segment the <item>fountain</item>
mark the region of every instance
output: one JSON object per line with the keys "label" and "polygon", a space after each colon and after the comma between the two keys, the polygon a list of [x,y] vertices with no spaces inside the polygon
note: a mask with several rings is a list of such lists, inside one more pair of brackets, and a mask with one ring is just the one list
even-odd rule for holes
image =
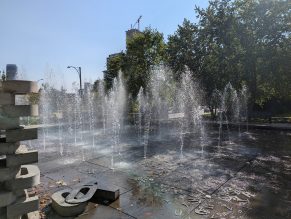
{"label": "fountain", "polygon": [[118,78],[114,79],[113,86],[109,93],[108,97],[106,98],[107,116],[108,127],[111,127],[111,133],[113,141],[113,143],[111,147],[111,168],[114,169],[114,160],[115,154],[117,151],[119,156],[120,155],[122,150],[120,142],[120,137],[121,131],[120,131],[123,125],[124,110],[126,98],[125,100],[125,90],[122,79],[122,75],[120,73]]}
{"label": "fountain", "polygon": [[[42,92],[40,112],[41,121],[47,123],[41,125],[40,135],[42,136],[40,154],[44,159],[50,166],[53,161],[58,166],[73,166],[72,171],[78,171],[97,178],[101,175],[111,174],[119,180],[118,174],[129,174],[135,181],[135,176],[145,177],[139,180],[145,184],[152,181],[157,184],[156,178],[165,179],[162,183],[174,188],[178,187],[185,190],[201,190],[202,195],[214,192],[208,188],[215,188],[216,184],[226,182],[234,173],[233,168],[239,153],[254,154],[251,150],[244,152],[244,146],[240,144],[246,138],[245,134],[238,138],[237,133],[243,133],[245,127],[240,125],[241,121],[247,119],[247,89],[235,90],[229,82],[223,91],[216,91],[214,96],[219,105],[216,109],[219,117],[217,123],[204,118],[203,91],[188,70],[183,73],[179,81],[171,80],[171,72],[160,66],[151,70],[147,86],[140,88],[136,97],[127,96],[124,85],[125,81],[121,74],[112,81],[112,89],[106,90],[103,82],[99,82],[94,91],[86,90],[81,96],[77,88],[71,93],[61,92],[50,85]],[[186,211],[178,209],[172,213],[183,218]],[[126,104],[132,100],[133,110],[129,109]],[[167,196],[170,189],[165,189],[163,184],[162,189]],[[225,156],[228,167],[224,170],[224,162]],[[106,168],[105,174],[99,172],[98,167],[102,171]],[[32,142],[32,147],[39,147]],[[197,201],[196,197],[190,201]],[[134,115],[134,121],[130,118]],[[95,170],[93,166],[98,166]],[[78,170],[79,166],[83,169]],[[219,129],[215,128],[219,125]],[[45,159],[53,159],[49,161]]]}
{"label": "fountain", "polygon": [[[227,134],[228,142],[231,143],[230,130],[230,126],[229,128],[230,123],[235,124],[238,128],[239,137],[241,134],[241,121],[243,120],[247,121],[247,89],[244,85],[240,91],[235,90],[231,84],[232,83],[228,83],[225,87],[222,93],[219,94],[219,95],[221,102],[219,116],[219,136],[218,145],[220,146],[222,145],[223,133],[223,125],[225,125],[227,130]],[[246,128],[248,131],[248,121],[246,124]]]}
{"label": "fountain", "polygon": [[148,96],[145,96],[144,114],[144,133],[143,138],[144,154],[144,158],[148,157],[147,156],[147,150],[149,141],[149,137],[150,131],[152,111]]}
{"label": "fountain", "polygon": [[[48,145],[58,145],[59,156],[75,157],[84,161],[92,158],[101,151],[110,156],[111,169],[115,169],[115,161],[122,155],[124,142],[128,141],[130,136],[143,150],[143,157],[148,158],[150,141],[162,141],[165,131],[171,130],[179,143],[179,154],[182,159],[185,149],[185,142],[191,140],[196,149],[203,155],[206,146],[210,144],[206,124],[202,118],[203,111],[202,106],[203,93],[189,71],[183,73],[179,82],[173,81],[169,70],[162,66],[158,66],[151,69],[149,82],[146,88],[141,87],[136,98],[137,110],[134,127],[124,124],[127,112],[126,104],[128,100],[125,90],[122,74],[113,80],[112,88],[105,92],[104,82],[100,81],[95,93],[88,89],[81,96],[76,85],[73,93],[67,93],[64,89],[59,91],[46,81],[46,88],[41,92],[40,113],[41,120],[43,124],[40,133],[42,137],[42,152],[48,151]],[[219,104],[218,111],[218,143],[220,147],[223,143],[230,144],[234,140],[230,134],[230,125],[237,125],[239,136],[241,132],[241,120],[247,121],[247,90],[245,86],[237,92],[229,82],[222,92],[215,91],[213,96]],[[133,136],[130,130],[135,127],[135,131]]]}
{"label": "fountain", "polygon": [[142,87],[141,87],[138,94],[138,119],[137,123],[138,127],[138,135],[139,143],[141,143],[142,126],[142,115],[144,114],[145,108],[145,102],[144,91]]}

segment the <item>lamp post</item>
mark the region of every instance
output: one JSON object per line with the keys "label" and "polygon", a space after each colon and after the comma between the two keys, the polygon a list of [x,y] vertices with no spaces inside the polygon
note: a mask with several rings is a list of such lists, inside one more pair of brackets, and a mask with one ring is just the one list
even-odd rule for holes
{"label": "lamp post", "polygon": [[66,67],[69,68],[74,68],[77,72],[79,76],[80,86],[80,95],[82,95],[82,86],[81,71],[81,67],[69,66]]}

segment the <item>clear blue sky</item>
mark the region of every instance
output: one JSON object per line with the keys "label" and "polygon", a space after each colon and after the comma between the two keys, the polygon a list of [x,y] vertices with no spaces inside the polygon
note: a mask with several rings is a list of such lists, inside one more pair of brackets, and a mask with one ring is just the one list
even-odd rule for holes
{"label": "clear blue sky", "polygon": [[141,14],[143,16],[141,22],[141,29],[150,26],[157,29],[164,34],[165,39],[170,34],[174,33],[178,25],[186,18],[194,22],[197,20],[194,11],[195,4],[201,7],[207,7],[207,0],[45,0],[0,0],[0,70],[5,69],[6,64],[11,63],[18,65],[19,72],[23,75],[24,79],[31,80],[37,80],[45,77],[45,73],[52,69],[56,77],[56,82],[65,81],[66,88],[70,88],[73,81],[78,81],[77,73],[72,70],[65,67],[69,65],[81,66],[84,80],[93,81],[98,78],[102,78],[106,63],[106,57],[110,54],[118,52],[125,49],[125,33]]}

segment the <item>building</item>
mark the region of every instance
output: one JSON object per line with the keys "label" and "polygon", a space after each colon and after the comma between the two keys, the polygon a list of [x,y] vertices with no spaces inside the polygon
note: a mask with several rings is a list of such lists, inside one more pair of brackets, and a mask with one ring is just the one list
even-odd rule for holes
{"label": "building", "polygon": [[138,29],[130,29],[126,31],[126,42],[127,42],[131,39],[132,39],[134,35],[141,33]]}

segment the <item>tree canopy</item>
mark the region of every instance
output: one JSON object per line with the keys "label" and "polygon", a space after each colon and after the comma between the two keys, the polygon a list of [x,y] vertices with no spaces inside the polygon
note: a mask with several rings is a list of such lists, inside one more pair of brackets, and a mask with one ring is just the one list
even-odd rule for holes
{"label": "tree canopy", "polygon": [[283,103],[291,103],[291,42],[290,38],[291,20],[290,6],[288,0],[211,0],[207,8],[194,7],[198,20],[197,24],[185,19],[172,35],[168,36],[167,44],[163,38],[163,34],[148,27],[142,32],[134,35],[127,43],[126,51],[108,60],[104,79],[108,89],[111,85],[112,78],[117,76],[119,70],[123,71],[128,91],[132,96],[136,96],[140,87],[147,88],[151,66],[162,64],[168,66],[172,71],[174,80],[179,81],[184,71],[189,70],[194,79],[198,81],[205,92],[205,102],[211,109],[213,91],[223,89],[229,82],[237,89],[247,85],[250,96],[250,106],[255,109],[263,109],[274,100],[279,100]]}

